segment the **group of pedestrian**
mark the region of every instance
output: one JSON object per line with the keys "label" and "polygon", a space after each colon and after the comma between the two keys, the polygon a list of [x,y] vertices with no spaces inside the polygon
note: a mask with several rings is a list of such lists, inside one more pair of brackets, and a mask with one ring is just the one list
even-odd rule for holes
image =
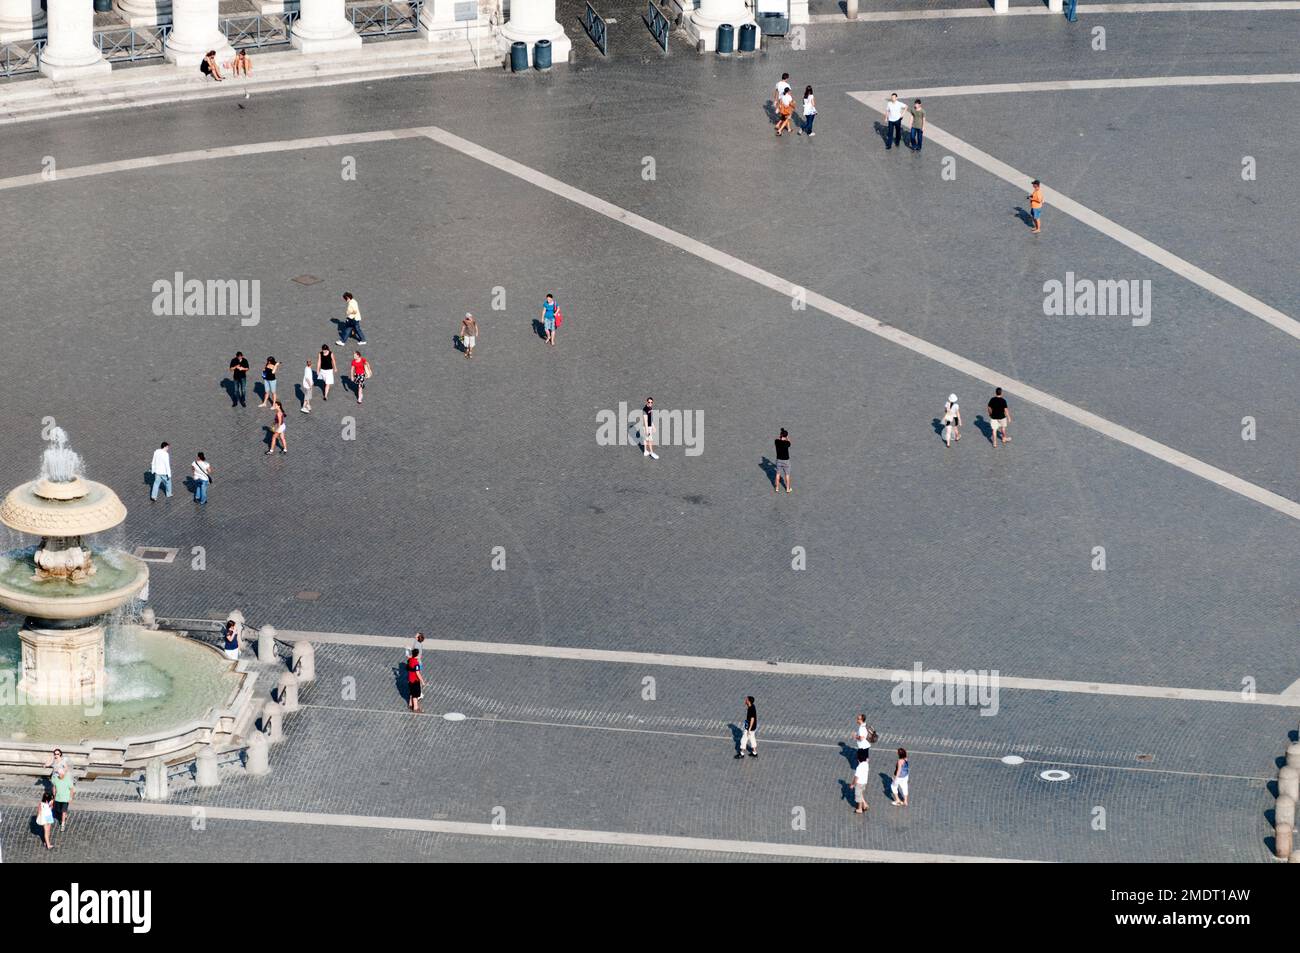
{"label": "group of pedestrian", "polygon": [[[1010,442],[1008,428],[1011,418],[1011,413],[1001,387],[995,387],[995,393],[989,400],[986,408],[990,427],[990,440],[995,450],[998,446],[999,437],[1004,445]],[[946,447],[951,447],[952,443],[960,440],[961,411],[957,396],[954,392],[945,401],[941,424],[941,435]]]}
{"label": "group of pedestrian", "polygon": [[[156,502],[160,488],[168,499],[172,496],[172,479],[170,443],[164,440],[153,453],[150,464],[150,472],[153,478],[150,494],[150,502]],[[208,489],[212,483],[213,468],[204,451],[199,450],[191,464],[194,499],[197,504],[206,505],[208,497]]]}
{"label": "group of pedestrian", "polygon": [[60,833],[66,828],[70,815],[70,809],[75,790],[75,782],[70,764],[60,749],[56,748],[46,768],[50,771],[48,786],[43,792],[37,806],[36,817],[37,824],[41,831],[44,845],[47,850],[53,850],[52,833],[56,824]]}
{"label": "group of pedestrian", "polygon": [[802,104],[802,119],[799,118],[788,73],[783,73],[774,90],[772,105],[777,117],[776,128],[776,136],[780,137],[783,132],[790,132],[793,124],[798,123],[797,135],[805,133],[810,137],[814,136],[813,123],[817,114],[816,101],[811,84],[805,87]]}
{"label": "group of pedestrian", "polygon": [[885,105],[884,116],[887,122],[885,139],[886,151],[891,150],[893,146],[901,146],[902,138],[902,118],[904,114],[910,114],[911,124],[907,141],[910,149],[917,153],[922,152],[925,123],[925,112],[920,99],[916,99],[910,109],[899,97],[897,93],[892,93]]}

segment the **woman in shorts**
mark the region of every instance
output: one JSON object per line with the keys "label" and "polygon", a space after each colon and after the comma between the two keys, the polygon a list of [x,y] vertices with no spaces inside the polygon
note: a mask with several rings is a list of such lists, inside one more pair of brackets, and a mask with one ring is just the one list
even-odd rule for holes
{"label": "woman in shorts", "polygon": [[946,446],[951,446],[953,439],[960,441],[960,425],[961,421],[959,405],[956,394],[950,394],[945,404],[942,420],[943,426],[943,436]]}
{"label": "woman in shorts", "polygon": [[327,401],[329,392],[335,381],[335,372],[336,366],[334,356],[328,344],[323,344],[317,357],[316,368],[317,373],[323,383],[323,399]]}
{"label": "woman in shorts", "polygon": [[267,452],[268,455],[272,454],[278,441],[281,448],[282,453],[287,453],[287,446],[285,438],[286,428],[286,414],[277,397],[274,403],[275,418],[272,430],[272,438],[270,447]]}
{"label": "woman in shorts", "polygon": [[47,849],[52,849],[51,833],[54,822],[53,805],[54,793],[48,790],[43,793],[38,806],[36,820],[43,833],[44,844]]}
{"label": "woman in shorts", "polygon": [[891,785],[892,803],[896,806],[908,806],[908,798],[909,761],[906,749],[897,748],[897,760]]}
{"label": "woman in shorts", "polygon": [[262,374],[262,379],[264,383],[264,393],[263,400],[258,407],[265,407],[276,402],[277,392],[277,372],[280,365],[273,356],[267,358]]}

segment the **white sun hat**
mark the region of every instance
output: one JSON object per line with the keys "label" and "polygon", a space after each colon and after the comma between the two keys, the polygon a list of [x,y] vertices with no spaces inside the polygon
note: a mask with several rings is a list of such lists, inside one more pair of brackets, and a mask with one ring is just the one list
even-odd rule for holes
{"label": "white sun hat", "polygon": [[958,401],[957,395],[951,393],[948,398],[948,403],[957,403]]}

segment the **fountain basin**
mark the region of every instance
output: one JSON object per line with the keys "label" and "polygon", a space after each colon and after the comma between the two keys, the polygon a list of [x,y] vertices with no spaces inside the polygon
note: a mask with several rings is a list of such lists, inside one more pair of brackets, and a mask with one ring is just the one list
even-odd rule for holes
{"label": "fountain basin", "polygon": [[84,619],[108,613],[136,597],[148,582],[148,565],[140,559],[119,550],[99,550],[93,554],[97,569],[94,576],[77,583],[59,579],[33,580],[35,565],[33,560],[34,546],[27,549],[0,554],[0,605],[33,618],[63,621]]}
{"label": "fountain basin", "polygon": [[122,523],[126,516],[126,509],[114,492],[102,483],[78,478],[60,483],[44,479],[30,481],[11,490],[0,506],[0,523],[23,533],[45,537],[66,537],[92,534],[108,530]]}

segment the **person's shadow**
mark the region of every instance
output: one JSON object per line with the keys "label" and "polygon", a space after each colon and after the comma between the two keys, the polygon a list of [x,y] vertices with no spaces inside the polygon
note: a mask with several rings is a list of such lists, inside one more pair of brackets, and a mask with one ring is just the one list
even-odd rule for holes
{"label": "person's shadow", "polygon": [[274,428],[269,425],[262,425],[265,432],[263,440],[262,441],[267,448],[268,452],[273,448]]}
{"label": "person's shadow", "polygon": [[152,490],[154,479],[153,471],[147,470],[143,473],[143,482],[146,487]]}
{"label": "person's shadow", "polygon": [[981,415],[977,415],[974,419],[974,425],[984,436],[991,444],[993,441],[993,431],[990,423]]}
{"label": "person's shadow", "polygon": [[1032,228],[1033,226],[1033,219],[1031,213],[1023,207],[1017,206],[1014,213],[1026,226]]}
{"label": "person's shadow", "polygon": [[874,130],[888,149],[891,144],[888,124],[876,120],[873,124]]}
{"label": "person's shadow", "polygon": [[223,378],[218,384],[224,389],[230,398],[232,407],[238,406],[239,402],[238,390],[234,380],[229,378]]}
{"label": "person's shadow", "polygon": [[544,322],[540,319],[534,318],[532,323],[535,334],[544,341],[546,337],[546,331]]}
{"label": "person's shadow", "polygon": [[780,119],[780,115],[775,105],[771,99],[764,99],[763,107],[769,121],[769,124],[774,126]]}
{"label": "person's shadow", "polygon": [[266,400],[268,391],[265,381],[259,381],[252,387],[253,396],[259,400],[259,402]]}
{"label": "person's shadow", "polygon": [[892,776],[885,772],[881,772],[878,777],[882,785],[882,791],[886,798],[892,801],[893,795],[891,787],[892,783]]}
{"label": "person's shadow", "polygon": [[406,664],[404,662],[402,665],[393,667],[394,683],[397,692],[406,704],[410,704],[409,684],[407,674]]}
{"label": "person's shadow", "polygon": [[857,748],[845,742],[840,742],[840,753],[845,759],[849,766],[850,771],[855,770],[857,765]]}
{"label": "person's shadow", "polygon": [[349,338],[344,337],[345,333],[350,335],[350,327],[346,319],[335,318],[331,318],[331,323],[335,325],[336,331],[336,341],[348,342]]}
{"label": "person's shadow", "polygon": [[944,426],[941,419],[936,417],[932,419],[932,427],[936,435],[942,439]]}
{"label": "person's shadow", "polygon": [[460,353],[466,353],[466,348],[460,334],[456,332],[453,336],[453,345],[456,351]]}
{"label": "person's shadow", "polygon": [[841,799],[853,809],[856,809],[856,802],[854,794],[854,787],[851,782],[843,779],[837,779],[841,790]]}
{"label": "person's shadow", "polygon": [[727,726],[731,733],[733,741],[734,756],[738,758],[741,754],[741,742],[743,733],[739,725],[731,723]]}
{"label": "person's shadow", "polygon": [[759,465],[767,477],[768,481],[772,487],[776,488],[777,470],[775,463],[764,455]]}
{"label": "person's shadow", "polygon": [[297,384],[295,387],[295,396],[301,405],[306,403],[308,392],[303,388],[301,384]]}

